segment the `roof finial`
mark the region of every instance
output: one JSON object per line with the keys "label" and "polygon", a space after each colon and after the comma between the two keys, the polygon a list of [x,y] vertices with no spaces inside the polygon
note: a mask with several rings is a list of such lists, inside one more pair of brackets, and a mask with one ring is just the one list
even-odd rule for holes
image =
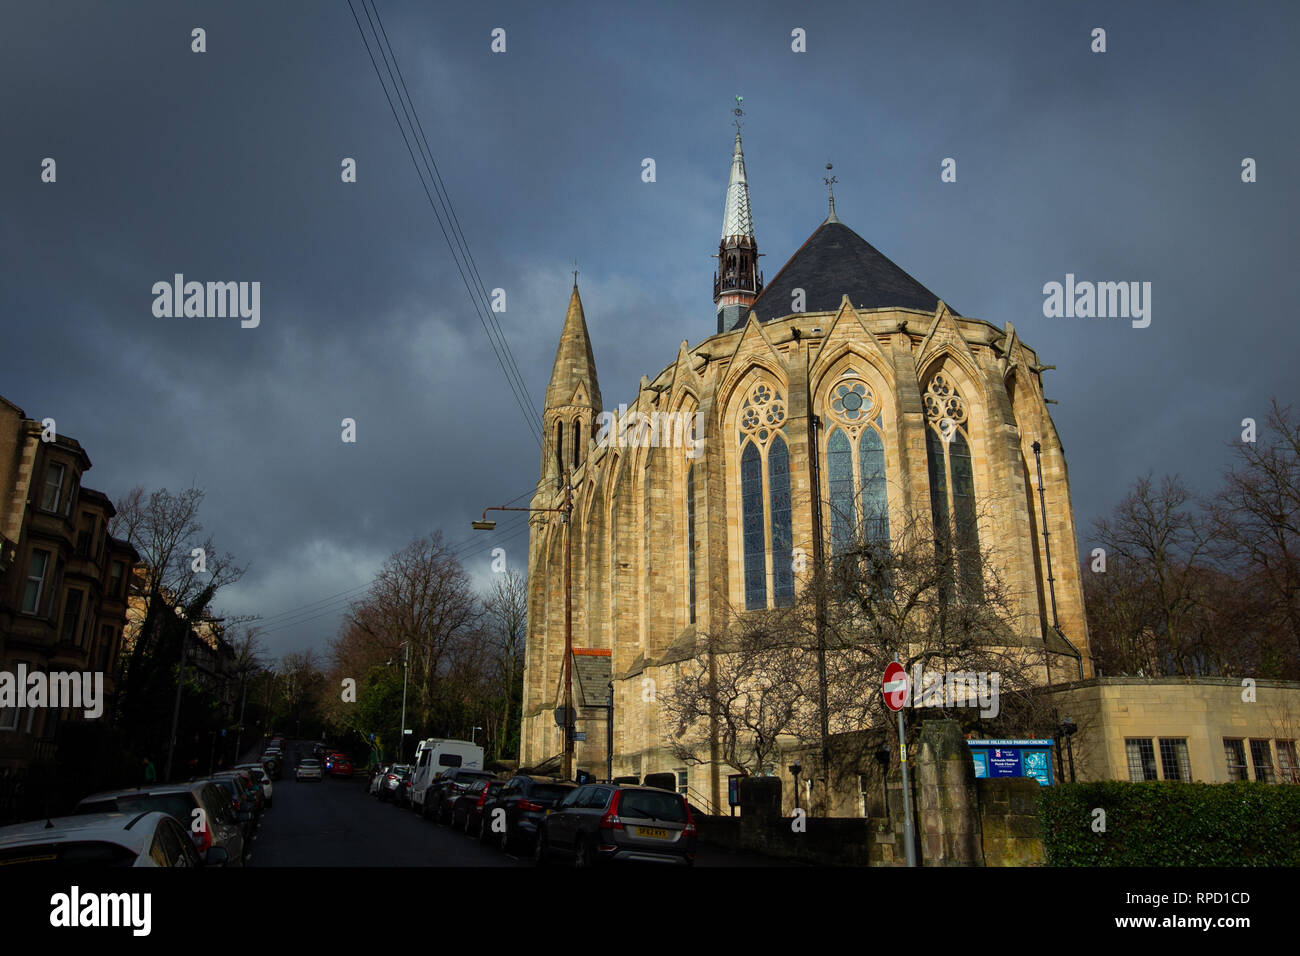
{"label": "roof finial", "polygon": [[[829,194],[829,213],[826,222],[839,222],[836,214],[833,190],[833,186],[838,180],[832,175],[824,179],[824,183],[828,186]],[[833,167],[832,163],[828,161],[826,165],[826,169],[828,173],[832,171]]]}
{"label": "roof finial", "polygon": [[574,261],[574,268],[573,272],[574,278],[574,287],[577,288],[578,263],[576,259]]}
{"label": "roof finial", "polygon": [[744,114],[742,106],[743,100],[743,96],[737,94],[735,97],[736,106],[733,112],[736,115],[735,124],[739,133],[741,126],[741,118]]}

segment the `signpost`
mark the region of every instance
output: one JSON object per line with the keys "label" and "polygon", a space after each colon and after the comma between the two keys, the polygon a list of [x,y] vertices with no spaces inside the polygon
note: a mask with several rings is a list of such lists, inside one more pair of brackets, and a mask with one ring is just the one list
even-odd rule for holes
{"label": "signpost", "polygon": [[897,714],[897,721],[905,817],[905,855],[907,867],[917,866],[910,783],[903,715],[902,710],[907,700],[909,680],[895,653],[895,660],[887,666],[882,681],[882,695],[886,706]]}

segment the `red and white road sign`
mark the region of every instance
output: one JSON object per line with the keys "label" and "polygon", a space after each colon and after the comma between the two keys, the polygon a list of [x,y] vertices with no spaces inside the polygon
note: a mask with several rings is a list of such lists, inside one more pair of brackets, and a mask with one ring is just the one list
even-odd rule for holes
{"label": "red and white road sign", "polygon": [[891,711],[898,711],[902,709],[908,696],[909,680],[905,670],[899,662],[892,662],[886,668],[882,681],[882,688],[884,700]]}

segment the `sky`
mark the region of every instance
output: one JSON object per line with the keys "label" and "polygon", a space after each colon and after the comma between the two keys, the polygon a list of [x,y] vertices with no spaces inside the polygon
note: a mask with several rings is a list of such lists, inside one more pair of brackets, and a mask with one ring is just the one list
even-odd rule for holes
{"label": "sky", "polygon": [[[606,407],[634,398],[637,384],[716,331],[712,281],[734,134],[734,96],[744,95],[744,145],[757,240],[770,278],[826,216],[825,164],[833,161],[838,217],[962,314],[1014,327],[1039,356],[1068,463],[1080,545],[1140,474],[1179,473],[1196,492],[1214,490],[1248,416],[1263,422],[1272,396],[1293,402],[1299,334],[1289,305],[1296,288],[1298,8],[1294,3],[530,3],[454,4],[376,0],[385,30],[485,288],[506,290],[506,311],[496,315],[538,416],[576,268]],[[360,2],[2,2],[0,16],[0,395],[82,443],[94,465],[83,481],[116,499],[133,487],[204,488],[203,526],[249,570],[215,602],[225,614],[262,614],[271,655],[326,646],[346,609],[392,552],[439,528],[479,584],[488,581],[493,547],[526,571],[527,539],[521,515],[505,517],[491,536],[469,529],[481,510],[531,491],[541,455],[472,306],[353,17],[368,23]],[[1151,320],[1044,317],[1044,283],[1075,280],[1151,282]],[[155,316],[153,287],[179,273],[188,280],[260,282],[260,320]],[[356,442],[342,442],[342,419],[356,420]],[[356,160],[356,182],[342,182],[343,158]],[[1242,159],[1255,159],[1256,182],[1242,182]],[[940,181],[945,158],[956,160],[956,182]],[[206,52],[192,51],[194,27],[205,30]],[[55,182],[42,182],[43,159],[55,159]],[[655,159],[655,182],[642,181],[643,159]],[[1095,28],[1105,29],[1106,52],[1093,52]]]}

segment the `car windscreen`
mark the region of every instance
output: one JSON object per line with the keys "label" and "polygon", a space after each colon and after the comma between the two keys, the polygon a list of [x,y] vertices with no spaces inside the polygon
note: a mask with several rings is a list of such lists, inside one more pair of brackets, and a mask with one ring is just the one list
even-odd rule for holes
{"label": "car windscreen", "polygon": [[574,788],[570,786],[565,786],[541,784],[534,787],[531,792],[531,795],[538,798],[557,801],[562,799],[570,793]]}
{"label": "car windscreen", "polygon": [[622,817],[643,818],[652,818],[671,821],[685,822],[687,818],[684,802],[680,796],[667,792],[659,793],[647,791],[623,791],[618,806],[618,815]]}
{"label": "car windscreen", "polygon": [[147,810],[167,813],[189,827],[196,804],[193,797],[188,791],[162,794],[130,794],[117,797],[118,809],[124,812],[136,812]]}
{"label": "car windscreen", "polygon": [[320,761],[313,759],[305,759],[301,761],[300,766],[306,768],[320,768]]}
{"label": "car windscreen", "polygon": [[27,864],[124,867],[133,866],[136,860],[136,853],[130,849],[113,843],[94,841],[77,841],[64,843],[42,844],[0,848],[0,866]]}

